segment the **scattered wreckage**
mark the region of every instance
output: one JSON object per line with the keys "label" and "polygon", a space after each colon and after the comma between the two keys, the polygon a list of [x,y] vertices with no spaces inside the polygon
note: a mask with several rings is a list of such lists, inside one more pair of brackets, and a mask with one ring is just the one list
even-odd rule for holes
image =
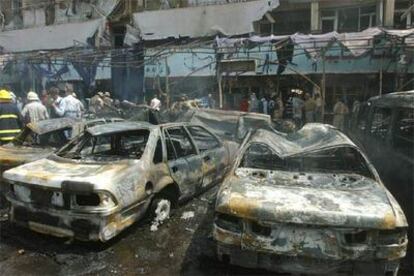
{"label": "scattered wreckage", "polygon": [[217,252],[220,260],[244,267],[257,268],[286,272],[319,274],[337,272],[347,272],[380,275],[396,275],[400,259],[405,256],[407,245],[407,224],[405,216],[398,203],[382,183],[375,169],[361,151],[350,139],[333,127],[321,124],[307,124],[298,132],[286,135],[264,130],[259,130],[243,144],[232,170],[226,178],[217,195],[215,220],[213,234],[217,244]]}
{"label": "scattered wreckage", "polygon": [[50,119],[27,124],[18,136],[9,143],[0,147],[0,196],[2,199],[0,203],[0,209],[4,204],[3,194],[7,191],[6,187],[1,180],[1,174],[8,169],[27,163],[47,157],[57,149],[66,144],[69,140],[82,132],[86,128],[105,123],[123,121],[119,118],[96,118],[88,120],[79,120],[71,118],[57,118],[55,119]]}
{"label": "scattered wreckage", "polygon": [[214,109],[189,109],[187,110],[175,111],[171,110],[162,116],[165,118],[172,118],[177,122],[189,122],[195,124],[201,125],[211,130],[216,135],[225,140],[234,141],[240,143],[249,131],[255,131],[258,129],[265,129],[271,131],[275,131],[272,125],[271,117],[265,114],[245,112],[220,110]]}
{"label": "scattered wreckage", "polygon": [[11,204],[10,221],[27,227],[35,231],[57,236],[74,238],[82,240],[94,240],[107,241],[144,216],[147,210],[156,217],[167,218],[171,208],[179,202],[195,195],[221,181],[230,169],[237,150],[237,144],[232,142],[223,142],[203,127],[190,124],[177,123],[158,125],[125,121],[88,128],[84,133],[47,158],[36,161],[4,172],[3,177],[11,185],[7,197]]}

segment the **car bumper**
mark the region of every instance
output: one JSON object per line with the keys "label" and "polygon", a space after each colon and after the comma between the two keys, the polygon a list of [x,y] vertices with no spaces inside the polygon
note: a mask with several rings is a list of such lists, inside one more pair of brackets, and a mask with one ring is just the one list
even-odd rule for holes
{"label": "car bumper", "polygon": [[375,260],[370,261],[328,260],[323,260],[306,257],[280,255],[247,250],[242,250],[240,247],[224,244],[217,242],[217,254],[220,261],[234,265],[247,268],[258,268],[272,271],[292,273],[302,273],[319,275],[323,274],[340,273],[354,273],[362,275],[397,275],[399,267],[399,261]]}
{"label": "car bumper", "polygon": [[335,273],[349,273],[351,272],[364,275],[397,275],[399,267],[400,260],[405,254],[407,244],[399,245],[385,246],[378,248],[375,254],[368,254],[355,259],[344,256],[340,259],[330,258],[327,255],[326,258],[317,258],[311,255],[298,255],[292,256],[281,253],[249,249],[243,248],[243,234],[226,230],[214,225],[213,232],[213,236],[217,244],[217,255],[219,260],[230,264],[248,268],[259,268],[272,271],[294,273],[318,274]]}
{"label": "car bumper", "polygon": [[11,207],[9,213],[9,220],[13,223],[30,229],[37,232],[58,237],[72,238],[85,241],[100,241],[104,242],[109,240],[118,234],[143,216],[148,206],[148,201],[143,201],[130,208],[120,211],[116,211],[104,214],[94,213],[79,213],[69,210],[60,210],[49,208],[36,208],[28,204],[17,201],[9,197],[8,199],[11,203]]}

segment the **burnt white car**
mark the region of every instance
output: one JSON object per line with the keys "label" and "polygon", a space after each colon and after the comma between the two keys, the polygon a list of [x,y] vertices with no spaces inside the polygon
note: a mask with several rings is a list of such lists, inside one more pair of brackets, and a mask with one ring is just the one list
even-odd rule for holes
{"label": "burnt white car", "polygon": [[107,241],[144,216],[148,209],[155,215],[163,215],[168,218],[171,207],[184,199],[192,197],[222,180],[229,168],[238,144],[221,141],[202,126],[183,124],[167,124],[155,126],[147,123],[119,122],[88,128],[83,135],[77,137],[57,152],[45,159],[39,160],[4,172],[3,177],[10,185],[10,191],[7,197],[11,204],[10,217],[11,221],[36,231],[57,236],[74,238],[82,240],[94,240]]}
{"label": "burnt white car", "polygon": [[310,273],[317,274],[339,272],[361,273],[367,275],[393,275],[397,273],[400,259],[405,256],[407,245],[407,224],[405,216],[399,205],[382,183],[376,171],[364,154],[347,136],[331,126],[320,124],[307,124],[300,131],[287,135],[261,130],[254,134],[244,144],[232,170],[221,187],[217,197],[213,236],[217,242],[217,251],[219,259],[240,266],[294,273]]}

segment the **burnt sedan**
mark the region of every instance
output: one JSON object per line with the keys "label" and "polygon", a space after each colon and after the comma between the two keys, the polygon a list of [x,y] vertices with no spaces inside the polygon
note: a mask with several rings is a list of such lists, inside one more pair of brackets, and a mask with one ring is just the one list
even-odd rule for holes
{"label": "burnt sedan", "polygon": [[55,118],[27,124],[19,134],[9,143],[0,147],[0,209],[6,205],[4,195],[7,191],[7,186],[2,183],[1,175],[4,171],[20,165],[44,158],[63,146],[73,137],[81,133],[85,128],[107,123],[120,121],[123,119],[115,118],[97,118],[89,120],[81,120],[70,118]]}
{"label": "burnt sedan", "polygon": [[94,240],[107,241],[134,222],[143,217],[148,209],[156,217],[168,217],[172,207],[182,200],[192,197],[220,181],[229,169],[237,144],[222,142],[207,130],[200,126],[183,124],[166,124],[157,126],[146,123],[121,122],[91,127],[52,156],[6,171],[3,176],[11,186],[7,199],[11,202],[10,220],[36,231],[57,236],[75,238],[83,240]]}
{"label": "burnt sedan", "polygon": [[393,275],[397,273],[400,259],[405,256],[407,245],[407,224],[405,216],[397,202],[384,186],[374,168],[357,146],[346,136],[331,126],[320,124],[307,124],[299,131],[286,136],[264,130],[259,131],[245,142],[232,170],[220,189],[217,198],[213,236],[217,242],[217,251],[219,259],[234,264],[247,267],[258,267],[266,269],[294,273],[310,273],[317,274],[339,272],[348,272],[375,275]]}

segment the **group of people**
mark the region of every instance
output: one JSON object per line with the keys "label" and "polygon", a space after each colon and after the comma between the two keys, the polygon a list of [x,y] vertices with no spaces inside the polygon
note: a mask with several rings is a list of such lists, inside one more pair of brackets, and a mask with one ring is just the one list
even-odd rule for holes
{"label": "group of people", "polygon": [[23,107],[23,103],[19,102],[14,93],[5,89],[0,90],[0,143],[3,144],[11,141],[19,134],[24,125],[50,118],[66,117],[75,118],[81,118],[85,110],[83,103],[78,99],[71,84],[65,84],[65,95],[60,95],[59,89],[55,87],[51,88],[47,93],[43,93],[41,98],[39,98],[38,94],[32,91],[28,92],[26,96],[26,103]]}

